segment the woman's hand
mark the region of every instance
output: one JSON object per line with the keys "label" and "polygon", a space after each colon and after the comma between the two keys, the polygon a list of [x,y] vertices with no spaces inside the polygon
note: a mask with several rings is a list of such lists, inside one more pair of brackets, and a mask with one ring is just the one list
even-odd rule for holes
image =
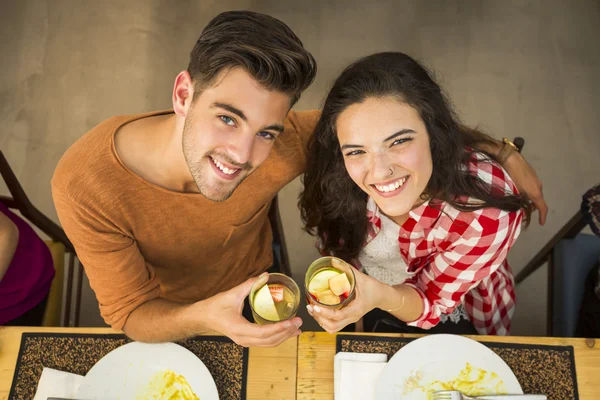
{"label": "woman's hand", "polygon": [[367,313],[378,306],[381,293],[385,293],[381,286],[388,286],[357,270],[354,270],[355,278],[355,298],[346,307],[339,310],[335,310],[315,305],[308,305],[307,309],[309,313],[319,324],[323,329],[329,333],[334,333],[339,331],[348,325],[357,322]]}

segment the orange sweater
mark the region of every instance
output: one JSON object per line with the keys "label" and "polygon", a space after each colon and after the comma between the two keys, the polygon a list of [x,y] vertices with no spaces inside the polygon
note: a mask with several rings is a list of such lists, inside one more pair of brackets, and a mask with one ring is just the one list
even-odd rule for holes
{"label": "orange sweater", "polygon": [[116,329],[122,329],[129,314],[141,304],[158,297],[181,303],[195,302],[229,289],[268,269],[272,263],[271,234],[268,212],[272,200],[281,188],[303,172],[306,160],[306,143],[314,128],[318,115],[317,111],[291,112],[286,119],[284,133],[278,137],[268,158],[257,170],[241,183],[230,198],[222,202],[213,202],[198,194],[172,192],[144,180],[126,167],[119,159],[114,146],[114,136],[118,128],[131,121],[160,113],[113,117],[97,126],[79,140],[65,153],[56,170],[52,182],[53,197],[60,221],[76,250],[98,299],[101,313],[106,322]]}

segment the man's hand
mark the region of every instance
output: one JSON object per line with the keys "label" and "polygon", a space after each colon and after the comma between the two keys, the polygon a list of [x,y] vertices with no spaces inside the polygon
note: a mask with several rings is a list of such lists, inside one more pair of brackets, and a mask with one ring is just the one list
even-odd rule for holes
{"label": "man's hand", "polygon": [[203,308],[209,315],[210,326],[215,330],[229,337],[236,343],[245,347],[266,347],[277,346],[288,339],[297,336],[302,332],[298,329],[302,324],[302,320],[297,317],[287,321],[266,325],[260,325],[249,322],[241,315],[245,298],[249,295],[252,284],[259,278],[252,278],[228,291],[220,293],[204,301]]}
{"label": "man's hand", "polygon": [[532,201],[533,205],[539,212],[539,222],[541,226],[545,224],[548,211],[548,207],[543,197],[542,184],[535,171],[531,165],[526,161],[520,153],[513,151],[508,157],[503,166],[513,180],[520,193],[525,195]]}

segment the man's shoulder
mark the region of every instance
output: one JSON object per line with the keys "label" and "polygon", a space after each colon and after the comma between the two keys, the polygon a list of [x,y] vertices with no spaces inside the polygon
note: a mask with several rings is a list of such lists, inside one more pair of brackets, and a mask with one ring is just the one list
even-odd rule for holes
{"label": "man's shoulder", "polygon": [[285,122],[285,128],[286,132],[289,131],[299,139],[304,152],[306,152],[307,144],[314,131],[316,125],[321,113],[319,110],[306,110],[304,111],[291,111],[289,112]]}
{"label": "man's shoulder", "polygon": [[285,121],[286,125],[288,124],[296,130],[296,131],[305,130],[312,132],[321,114],[319,110],[314,109],[312,110],[300,110],[302,111],[291,110],[288,114]]}
{"label": "man's shoulder", "polygon": [[291,168],[294,173],[298,174],[304,171],[305,167],[307,150],[307,143],[314,129],[317,120],[320,114],[319,110],[310,110],[308,111],[290,111],[284,122],[284,131],[276,140],[268,160],[268,164],[271,169],[274,164],[285,170]]}
{"label": "man's shoulder", "polygon": [[101,184],[103,180],[110,179],[111,170],[118,168],[118,160],[113,153],[113,136],[117,129],[129,121],[137,117],[133,115],[112,116],[103,121],[85,134],[72,145],[67,150],[61,158],[55,170],[52,180],[52,189],[67,193],[84,189],[88,190],[92,186]]}

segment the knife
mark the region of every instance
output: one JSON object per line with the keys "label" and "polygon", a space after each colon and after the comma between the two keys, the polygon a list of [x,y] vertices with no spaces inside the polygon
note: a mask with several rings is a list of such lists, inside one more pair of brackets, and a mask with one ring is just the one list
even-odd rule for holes
{"label": "knife", "polygon": [[77,399],[73,398],[74,399],[68,398],[51,397],[48,397],[47,400],[79,400],[81,399]]}

